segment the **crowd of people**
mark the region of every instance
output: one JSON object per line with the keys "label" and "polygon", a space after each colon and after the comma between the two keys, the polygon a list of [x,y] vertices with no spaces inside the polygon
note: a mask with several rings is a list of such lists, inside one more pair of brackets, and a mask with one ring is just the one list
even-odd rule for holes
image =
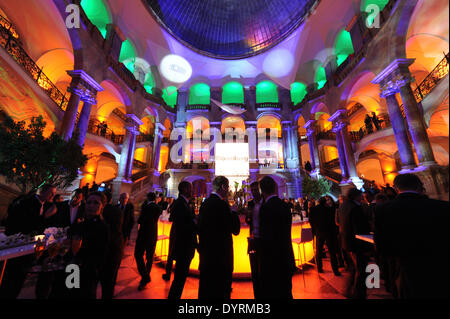
{"label": "crowd of people", "polygon": [[[346,293],[348,298],[367,298],[366,267],[372,257],[379,266],[387,289],[395,298],[439,297],[448,296],[448,221],[448,202],[429,199],[425,194],[423,184],[417,176],[410,174],[396,176],[393,189],[388,185],[380,190],[372,183],[365,184],[365,192],[352,188],[336,202],[329,195],[316,199],[283,200],[278,197],[278,186],[272,177],[266,176],[250,185],[252,199],[247,204],[245,220],[250,228],[248,248],[255,299],[270,298],[292,299],[292,277],[297,270],[292,247],[291,230],[293,214],[298,212],[308,218],[315,238],[315,260],[318,272],[322,272],[326,246],[334,276],[341,276],[341,269],[346,268],[350,273]],[[17,199],[10,205],[6,222],[6,234],[40,234],[48,227],[68,227],[69,250],[66,262],[79,265],[81,274],[81,289],[68,289],[65,284],[66,274],[64,269],[40,272],[35,286],[36,298],[97,298],[97,284],[101,285],[101,299],[114,298],[114,289],[125,246],[130,245],[130,235],[135,223],[135,208],[126,192],[121,194],[117,203],[112,203],[112,193],[106,189],[102,192],[91,188],[87,195],[83,189],[76,190],[70,200],[56,200],[56,187],[44,184],[39,194],[33,194]],[[151,273],[158,234],[158,220],[164,211],[170,215],[171,227],[166,271],[162,279],[170,281],[174,260],[176,265],[168,299],[181,299],[191,262],[197,249],[200,257],[198,299],[231,299],[233,265],[233,237],[240,233],[241,221],[228,202],[229,182],[226,177],[218,176],[212,181],[213,191],[202,203],[197,215],[194,210],[193,185],[185,180],[178,185],[179,195],[177,199],[166,198],[161,194],[150,192],[140,208],[134,255],[140,279],[137,289],[142,290],[151,280]],[[27,274],[35,258],[34,254],[8,260],[0,290],[0,298],[17,298],[26,279]],[[429,261],[439,264],[444,271],[424,274],[423,262]],[[356,234],[374,234],[375,245],[356,239]]]}

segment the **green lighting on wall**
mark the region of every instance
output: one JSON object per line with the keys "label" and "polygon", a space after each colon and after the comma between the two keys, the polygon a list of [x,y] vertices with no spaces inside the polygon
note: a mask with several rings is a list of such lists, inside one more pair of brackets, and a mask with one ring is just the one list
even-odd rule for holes
{"label": "green lighting on wall", "polygon": [[163,92],[162,97],[166,103],[168,105],[173,108],[177,103],[177,88],[174,86],[170,86],[168,87],[163,89]]}
{"label": "green lighting on wall", "polygon": [[307,86],[303,83],[299,82],[295,82],[293,83],[292,83],[290,88],[292,89],[290,90],[291,96],[291,100],[293,103],[295,105],[299,103],[303,100],[307,93]]}
{"label": "green lighting on wall", "polygon": [[238,104],[244,104],[244,89],[241,83],[237,82],[229,82],[223,86],[222,97],[222,103],[227,104],[237,103]]}
{"label": "green lighting on wall", "polygon": [[107,8],[102,0],[82,0],[80,4],[82,8],[91,22],[97,27],[104,38],[106,38],[107,29],[106,26],[112,22],[109,14]]}
{"label": "green lighting on wall", "polygon": [[262,81],[256,85],[256,102],[257,104],[262,103],[278,103],[278,92],[276,84],[270,81]]}
{"label": "green lighting on wall", "polygon": [[342,29],[338,34],[335,44],[335,53],[337,57],[337,65],[339,66],[346,60],[348,56],[354,53],[354,50],[350,33],[344,29]]}
{"label": "green lighting on wall", "polygon": [[326,83],[327,82],[325,69],[321,66],[317,69],[315,76],[315,83],[319,84],[318,85],[318,89],[321,89]]}
{"label": "green lighting on wall", "polygon": [[130,40],[126,39],[122,44],[119,58],[119,62],[122,62],[126,67],[128,69],[134,74],[134,65],[136,57],[136,52]]}
{"label": "green lighting on wall", "polygon": [[210,104],[210,88],[207,84],[203,83],[197,83],[190,88],[189,95],[189,104],[193,105],[196,104]]}
{"label": "green lighting on wall", "polygon": [[151,94],[153,93],[152,89],[155,85],[155,83],[153,77],[151,73],[147,73],[145,76],[144,87],[147,92]]}
{"label": "green lighting on wall", "polygon": [[389,1],[390,0],[362,0],[360,10],[361,8],[361,12],[365,12],[371,15],[368,18],[368,25],[370,26],[372,25],[375,18],[376,17],[372,15],[373,11],[374,10],[369,10],[368,6],[373,5],[379,6],[378,7],[380,12],[383,10]]}

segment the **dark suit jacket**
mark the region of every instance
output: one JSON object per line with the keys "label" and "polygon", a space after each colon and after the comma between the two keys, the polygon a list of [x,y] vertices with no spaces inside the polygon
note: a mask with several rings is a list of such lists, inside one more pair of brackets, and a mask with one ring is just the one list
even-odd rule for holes
{"label": "dark suit jacket", "polygon": [[142,204],[141,213],[138,219],[138,223],[140,226],[138,234],[137,241],[143,241],[147,242],[157,240],[157,228],[158,220],[162,212],[160,207],[154,202],[148,202],[147,200]]}
{"label": "dark suit jacket", "polygon": [[38,198],[34,194],[26,196],[17,202],[9,206],[6,222],[5,232],[7,236],[17,233],[28,234],[33,233],[31,232],[42,234],[45,228],[44,214],[40,215],[42,205]]}
{"label": "dark suit jacket", "polygon": [[216,271],[219,275],[232,273],[233,269],[233,245],[232,234],[238,235],[240,231],[240,223],[239,218],[236,213],[231,211],[230,205],[215,194],[211,194],[209,198],[204,201],[200,207],[198,227],[200,264],[199,267],[200,272],[205,271]]}
{"label": "dark suit jacket", "polygon": [[343,249],[349,252],[364,252],[372,250],[371,244],[355,238],[355,234],[370,234],[370,229],[369,222],[364,214],[362,206],[356,204],[352,201],[346,200],[338,211],[339,217],[339,231]]}
{"label": "dark suit jacket", "polygon": [[173,250],[172,252],[175,260],[187,259],[191,259],[194,257],[195,249],[197,245],[197,239],[196,226],[194,221],[195,215],[193,211],[184,198],[180,197],[171,205],[171,219],[173,220],[171,231],[173,230]]}
{"label": "dark suit jacket", "polygon": [[311,208],[309,215],[309,221],[312,228],[313,233],[315,236],[319,236],[323,238],[333,238],[337,236],[337,231],[338,231],[337,227],[335,223],[335,207],[328,207],[324,205],[320,205]]}
{"label": "dark suit jacket", "polygon": [[[400,298],[440,298],[449,296],[449,202],[429,199],[415,193],[401,193],[394,200],[375,206],[375,242],[377,251],[383,256],[396,262],[398,275],[397,280]],[[428,263],[427,267],[424,263]]]}
{"label": "dark suit jacket", "polygon": [[102,214],[103,218],[105,222],[109,228],[110,237],[109,246],[111,250],[119,255],[123,246],[123,240],[122,227],[124,218],[123,213],[118,205],[107,204],[104,208]]}
{"label": "dark suit jacket", "polygon": [[109,239],[109,230],[107,225],[101,216],[100,216],[86,220],[79,224],[73,224],[71,227],[72,233],[81,236],[82,242],[81,248],[77,256],[81,263],[82,272],[83,271],[88,274],[89,277],[94,276],[98,276],[99,272],[104,265]]}
{"label": "dark suit jacket", "polygon": [[248,207],[248,213],[246,217],[246,222],[249,226],[249,233],[251,237],[253,234],[253,211],[255,207],[255,200],[251,200],[247,203]]}
{"label": "dark suit jacket", "polygon": [[[63,228],[71,225],[70,216],[70,200],[67,200],[56,204],[57,210],[57,214],[49,218],[51,220],[50,223],[55,224],[51,226],[59,227],[63,227]],[[86,217],[84,213],[85,209],[85,205],[83,201],[79,206],[78,209],[76,217],[74,221],[75,223],[77,219]]]}
{"label": "dark suit jacket", "polygon": [[[134,206],[132,203],[128,202],[123,211],[123,218],[122,233],[124,238],[129,238],[135,221],[134,216]],[[120,209],[120,205],[116,205],[119,207]]]}
{"label": "dark suit jacket", "polygon": [[260,211],[260,226],[261,248],[261,271],[264,278],[270,277],[274,280],[280,276],[292,276],[295,269],[295,262],[292,245],[291,236],[292,215],[288,204],[277,197],[272,197],[270,200],[262,205]]}

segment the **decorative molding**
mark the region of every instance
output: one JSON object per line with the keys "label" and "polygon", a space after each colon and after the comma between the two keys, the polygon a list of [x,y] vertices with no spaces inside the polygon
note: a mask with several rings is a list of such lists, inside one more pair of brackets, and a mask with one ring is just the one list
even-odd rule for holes
{"label": "decorative molding", "polygon": [[389,96],[395,94],[399,92],[401,87],[407,85],[411,82],[412,78],[409,70],[409,66],[414,63],[415,59],[396,59],[390,64],[373,79],[371,83],[380,85],[380,96],[384,98],[384,97]]}

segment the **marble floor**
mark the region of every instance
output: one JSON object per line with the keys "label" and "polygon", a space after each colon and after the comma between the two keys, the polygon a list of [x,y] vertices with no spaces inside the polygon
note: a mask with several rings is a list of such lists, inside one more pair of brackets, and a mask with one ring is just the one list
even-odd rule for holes
{"label": "marble floor", "polygon": [[[169,291],[171,282],[167,282],[162,279],[162,274],[165,273],[164,265],[155,261],[151,273],[151,281],[144,290],[140,291],[137,289],[140,279],[134,258],[134,240],[136,236],[136,230],[132,233],[131,243],[125,248],[124,255],[118,275],[117,284],[115,290],[115,299],[166,299]],[[349,275],[343,268],[341,277],[334,276],[328,259],[324,259],[324,273],[319,274],[314,266],[305,267],[305,271],[304,282],[302,272],[298,271],[294,276],[292,281],[293,287],[293,295],[295,299],[345,299],[344,292],[345,286],[345,282]],[[254,299],[251,280],[234,280],[232,286],[232,299]],[[191,275],[187,280],[183,292],[182,299],[197,299],[199,278]],[[34,287],[36,280],[36,275],[30,274],[19,296],[19,299],[35,299]],[[390,295],[386,293],[383,284],[382,280],[380,289],[368,289],[368,299],[391,299]],[[99,284],[97,296],[101,297],[101,289]],[[173,273],[171,279],[173,281]]]}

